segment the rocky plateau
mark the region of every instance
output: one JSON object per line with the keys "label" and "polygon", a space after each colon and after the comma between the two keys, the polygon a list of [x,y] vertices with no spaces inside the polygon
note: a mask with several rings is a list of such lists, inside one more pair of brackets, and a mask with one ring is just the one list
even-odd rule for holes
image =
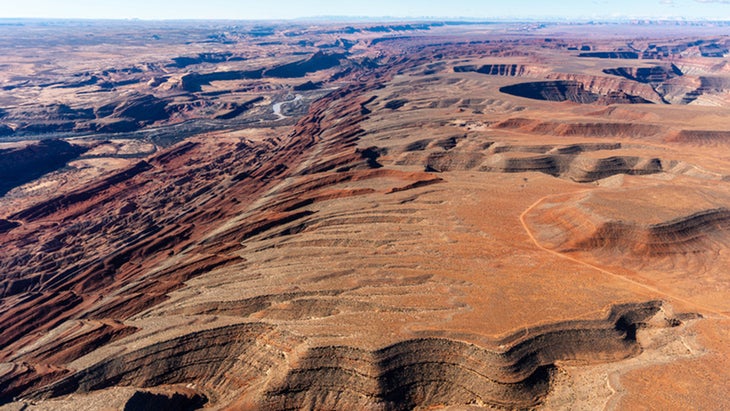
{"label": "rocky plateau", "polygon": [[726,25],[694,27],[690,37],[683,26],[628,24],[586,26],[456,22],[354,23],[39,22],[22,20],[0,31],[0,236],[0,410],[188,410],[633,409],[730,409],[730,277],[730,71]]}

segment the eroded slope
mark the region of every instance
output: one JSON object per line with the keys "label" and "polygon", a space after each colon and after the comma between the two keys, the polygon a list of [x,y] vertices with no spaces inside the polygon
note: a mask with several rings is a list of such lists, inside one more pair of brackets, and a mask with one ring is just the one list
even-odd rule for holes
{"label": "eroded slope", "polygon": [[[425,45],[417,38],[374,43],[384,55],[380,66],[360,67],[343,86],[315,102],[296,126],[260,131],[235,131],[196,136],[90,183],[3,215],[2,323],[0,382],[3,402],[18,397],[28,409],[93,408],[101,403],[132,407],[146,400],[163,407],[255,409],[409,409],[418,407],[565,408],[581,399],[587,408],[614,406],[624,397],[643,406],[653,398],[635,398],[643,379],[659,376],[664,387],[691,387],[674,400],[680,407],[713,408],[724,400],[702,401],[708,390],[700,379],[673,381],[667,370],[681,362],[683,372],[725,382],[723,331],[727,329],[726,285],[721,272],[727,231],[726,159],[717,154],[727,120],[718,109],[701,107],[685,112],[661,105],[609,105],[524,99],[498,92],[518,75],[546,75],[506,65],[473,71],[452,69],[460,65],[480,67],[485,56],[514,53],[516,45],[464,44]],[[709,149],[696,140],[676,137],[707,134],[716,144]],[[702,266],[702,282],[686,276]],[[306,69],[301,61],[286,70]]]}

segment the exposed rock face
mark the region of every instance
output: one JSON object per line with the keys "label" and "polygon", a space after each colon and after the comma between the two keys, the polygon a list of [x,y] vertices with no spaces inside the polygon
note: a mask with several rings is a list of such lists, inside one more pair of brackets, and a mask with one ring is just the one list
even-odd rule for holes
{"label": "exposed rock face", "polygon": [[502,87],[500,88],[500,92],[522,97],[540,100],[553,101],[559,102],[564,101],[571,101],[576,103],[587,104],[593,103],[600,104],[610,104],[621,103],[626,104],[649,103],[651,102],[638,96],[629,95],[623,92],[611,92],[604,95],[600,95],[587,90],[581,82],[566,80],[561,80],[557,81],[550,81],[523,83]]}
{"label": "exposed rock face", "polygon": [[661,65],[650,67],[623,67],[603,69],[603,73],[626,78],[624,80],[603,76],[563,72],[551,72],[543,67],[526,64],[489,64],[480,66],[474,65],[461,65],[453,67],[454,72],[475,72],[494,76],[544,78],[551,80],[517,84],[503,87],[501,91],[518,96],[549,101],[571,101],[584,104],[629,104],[644,103],[687,104],[699,102],[708,105],[717,105],[724,101],[726,92],[730,87],[724,77],[699,76],[685,76],[682,70],[675,64]]}
{"label": "exposed rock face", "polygon": [[257,103],[263,101],[263,97],[258,97],[253,99],[246,102],[240,103],[230,103],[225,105],[221,108],[221,112],[214,117],[216,119],[220,119],[225,120],[234,118],[249,110]]}
{"label": "exposed rock face", "polygon": [[322,84],[317,84],[310,81],[307,82],[299,85],[298,85],[293,88],[296,91],[306,91],[315,90],[321,88]]}
{"label": "exposed rock face", "polygon": [[658,311],[659,303],[648,303],[641,306],[615,307],[605,324],[561,324],[534,330],[535,338],[521,339],[517,333],[498,343],[506,349],[495,352],[457,341],[445,339],[423,339],[406,341],[371,352],[345,347],[318,347],[300,359],[298,367],[290,371],[282,384],[266,393],[263,408],[279,410],[295,408],[339,408],[346,405],[361,408],[391,410],[407,410],[416,407],[458,404],[473,404],[523,408],[537,405],[548,389],[552,364],[556,361],[599,357],[606,358],[620,358],[635,354],[638,348],[633,341],[636,327]]}
{"label": "exposed rock face", "polygon": [[[585,89],[602,96],[606,96],[606,101],[610,101],[611,96],[618,96],[627,95],[630,99],[633,95],[649,102],[660,103],[664,102],[651,85],[638,82],[614,78],[606,76],[598,76],[581,74],[563,73],[550,73],[547,77],[553,79],[572,81],[576,81],[582,84]],[[621,101],[616,102],[621,104]]]}
{"label": "exposed rock face", "polygon": [[657,85],[676,77],[684,75],[679,68],[673,64],[668,67],[664,66],[644,67],[621,67],[614,69],[604,69],[603,72],[607,74],[617,75],[620,76],[643,83],[647,83]]}
{"label": "exposed rock face", "polygon": [[712,146],[713,145],[722,144],[730,141],[730,131],[704,130],[682,130],[674,136],[670,136],[666,139],[669,141],[706,145]]}
{"label": "exposed rock face", "polygon": [[261,79],[263,70],[253,70],[251,71],[222,71],[202,74],[198,73],[192,73],[185,75],[181,78],[181,85],[184,90],[191,92],[196,92],[201,91],[201,86],[209,84],[214,81],[224,81],[248,79]]}
{"label": "exposed rock face", "polygon": [[708,246],[700,241],[704,235],[711,235],[716,232],[727,231],[730,226],[730,210],[719,208],[721,209],[704,210],[668,221],[643,227],[639,227],[621,222],[609,222],[599,228],[592,237],[577,242],[574,247],[578,249],[613,248],[625,250],[634,254],[663,255],[673,253],[680,253],[699,252]]}
{"label": "exposed rock face", "polygon": [[172,59],[174,63],[170,65],[179,68],[184,68],[193,65],[204,63],[217,63],[229,61],[238,61],[243,60],[243,58],[234,56],[232,52],[211,52],[207,53],[200,53],[196,56],[193,57],[185,56],[176,57]]}
{"label": "exposed rock face", "polygon": [[[675,192],[674,205],[671,200],[654,210],[655,216],[651,222],[643,223],[635,217],[626,215],[612,195],[604,199],[599,195],[581,195],[576,205],[556,201],[551,211],[540,206],[531,217],[538,234],[549,226],[559,229],[548,236],[543,237],[546,246],[566,252],[588,252],[605,257],[620,254],[625,261],[634,264],[644,258],[643,264],[651,264],[666,259],[673,260],[675,265],[683,265],[686,258],[695,258],[699,255],[727,248],[730,244],[730,212],[715,201],[707,201],[702,190],[691,189],[681,193]],[[650,195],[662,190],[674,192],[669,186],[648,191]],[[588,225],[575,223],[580,218],[588,218],[592,223]],[[691,208],[685,204],[693,204]],[[549,218],[554,223],[548,223]]]}
{"label": "exposed rock face", "polygon": [[647,124],[639,124],[628,122],[592,122],[588,123],[560,122],[543,121],[523,118],[510,118],[492,125],[497,129],[514,129],[528,131],[532,133],[559,136],[616,137],[628,137],[649,138],[658,137],[670,130],[659,125]]}
{"label": "exposed rock face", "polygon": [[19,224],[19,223],[6,220],[2,219],[0,219],[0,233],[2,233],[10,230],[20,225]]}
{"label": "exposed rock face", "polygon": [[585,90],[581,84],[577,82],[563,81],[554,81],[550,82],[541,82],[523,83],[500,88],[501,92],[527,98],[551,101],[571,101],[579,103],[592,103],[598,100],[598,95]]}
{"label": "exposed rock face", "polygon": [[331,68],[340,64],[340,61],[346,57],[341,54],[329,54],[322,52],[317,52],[307,60],[303,60],[276,67],[265,71],[264,76],[283,78],[294,78],[303,77],[308,73],[314,72]]}
{"label": "exposed rock face", "polygon": [[86,392],[115,385],[143,387],[198,381],[209,387],[217,387],[224,391],[241,387],[225,387],[236,383],[225,375],[235,372],[242,380],[254,378],[276,365],[277,352],[266,352],[255,340],[262,337],[267,328],[259,324],[248,325],[243,324],[238,326],[229,326],[202,331],[149,346],[143,349],[108,359],[82,371],[69,376],[34,394],[36,398],[64,395],[77,391]]}
{"label": "exposed rock face", "polygon": [[[552,245],[566,251],[591,251],[628,253],[638,257],[643,256],[651,257],[697,253],[708,249],[710,238],[716,236],[724,237],[730,226],[730,212],[723,208],[696,211],[696,212],[653,224],[640,225],[635,222],[608,219],[595,227],[595,231],[582,233],[577,232],[569,233],[565,243]],[[726,238],[720,242],[728,243]]]}
{"label": "exposed rock face", "polygon": [[63,167],[70,161],[87,150],[83,147],[72,145],[65,141],[49,139],[17,149],[8,149],[0,150],[0,197],[13,188],[33,180],[47,173]]}
{"label": "exposed rock face", "polygon": [[[408,145],[395,163],[405,165],[423,165],[426,171],[443,172],[462,170],[477,170],[487,172],[511,173],[538,172],[582,183],[592,182],[619,174],[634,175],[643,175],[659,173],[666,171],[659,158],[643,158],[634,156],[620,155],[621,145],[617,143],[591,143],[562,146],[558,145],[512,145],[500,142],[489,142],[481,150],[465,149],[470,146],[470,138],[461,138],[460,144],[446,145],[444,141],[438,142],[423,141]],[[590,130],[583,133],[577,130],[576,134],[589,134]]]}
{"label": "exposed rock face", "polygon": [[[299,78],[312,73],[311,80],[295,91],[312,92],[322,87],[327,78],[342,79],[350,75],[355,64],[345,64],[346,69],[340,69],[341,62],[348,60],[344,54],[319,52],[307,59],[285,64],[262,55],[251,59],[261,61],[247,62],[248,58],[229,52],[202,52],[194,57],[176,57],[173,64],[167,64],[169,60],[140,63],[128,68],[89,69],[76,73],[57,73],[55,69],[50,74],[52,81],[29,76],[27,80],[3,87],[0,92],[23,88],[23,98],[33,97],[40,100],[1,108],[0,137],[11,136],[16,139],[54,133],[131,133],[152,125],[161,126],[183,123],[190,120],[241,120],[240,116],[251,108],[250,104],[237,102],[266,102],[283,87],[292,89],[296,86],[280,79]],[[248,122],[269,121],[264,112],[247,113]],[[300,114],[318,93],[303,93]],[[179,134],[188,135],[200,127],[196,125]],[[335,69],[320,76],[314,73],[327,69]],[[14,101],[15,97],[10,95],[5,101]],[[43,104],[47,95],[51,103]]]}
{"label": "exposed rock face", "polygon": [[[727,404],[724,387],[727,371],[725,274],[730,227],[725,150],[697,148],[708,140],[726,149],[725,132],[719,125],[688,123],[688,117],[726,121],[714,111],[700,107],[686,115],[674,106],[612,104],[645,100],[653,85],[632,79],[553,70],[541,74],[513,61],[546,40],[465,43],[416,35],[350,47],[377,60],[349,66],[337,80],[315,70],[339,67],[343,56],[322,54],[274,69],[278,79],[242,78],[243,69],[169,76],[189,88],[166,95],[136,94],[124,104],[114,99],[94,110],[95,121],[112,127],[156,125],[150,134],[200,108],[217,130],[206,129],[168,147],[153,146],[137,158],[92,157],[123,146],[122,139],[99,144],[80,164],[116,160],[124,164],[84,184],[62,186],[50,196],[7,209],[0,217],[0,404],[34,411],[109,407],[116,409],[355,409],[398,410],[439,407],[500,409],[567,408],[601,409],[639,392],[623,378],[634,372],[640,379],[686,389],[678,404],[696,404],[697,392],[720,392],[710,405]],[[282,78],[304,76],[323,88],[302,118],[279,122],[270,103],[283,100],[296,87]],[[511,87],[544,100],[582,103],[553,104],[496,92],[516,77],[533,75],[546,80]],[[216,82],[236,83],[247,97],[200,101],[231,91]],[[252,29],[246,36],[271,37],[278,32],[269,26]],[[227,122],[259,110],[256,122]],[[209,58],[203,55],[174,63],[194,65]],[[228,35],[220,33],[205,41],[228,42]],[[289,31],[272,40],[283,47],[286,39]],[[483,64],[504,54],[506,63]],[[554,397],[560,388],[569,391],[562,400]],[[397,30],[385,27],[350,32]],[[228,55],[210,55],[210,64]],[[721,87],[718,78],[705,86]]]}
{"label": "exposed rock face", "polygon": [[700,46],[700,52],[703,57],[722,58],[728,53],[728,48],[718,44],[713,43]]}
{"label": "exposed rock face", "polygon": [[44,119],[60,121],[69,120],[79,120],[92,119],[95,117],[92,109],[84,108],[72,108],[65,104],[52,104],[41,108],[40,107],[40,112],[36,114]]}
{"label": "exposed rock face", "polygon": [[477,66],[473,65],[457,66],[454,67],[454,72],[475,72],[483,74],[499,76],[516,77],[534,76],[536,75],[545,74],[549,71],[544,68],[534,66],[519,64],[486,64],[488,65]]}
{"label": "exposed rock face", "polygon": [[[177,287],[181,282],[209,269],[238,261],[236,256],[226,257],[209,254],[198,255],[174,271],[178,282],[171,280],[170,273],[160,272],[162,280],[149,277],[123,295],[113,296],[109,293],[119,275],[130,282],[145,272],[144,266],[186,244],[197,229],[205,227],[206,214],[211,218],[218,213],[196,211],[196,202],[224,201],[217,194],[224,186],[216,187],[212,179],[229,179],[240,173],[234,164],[247,164],[258,155],[255,147],[240,142],[232,152],[220,154],[218,166],[214,168],[205,163],[199,164],[199,171],[209,176],[207,181],[187,178],[188,171],[181,162],[188,161],[200,146],[195,143],[186,143],[147,162],[141,162],[90,187],[57,197],[14,214],[10,220],[21,220],[23,225],[16,235],[12,229],[3,240],[6,247],[2,264],[5,270],[2,286],[3,303],[22,308],[26,314],[22,316],[13,315],[11,310],[5,310],[5,329],[0,342],[6,354],[25,343],[29,330],[51,329],[67,318],[85,312],[86,318],[125,318],[164,298],[164,291]],[[50,217],[71,222],[80,216],[85,216],[78,224],[67,224],[46,242],[27,243],[33,232],[43,229],[44,225],[35,221]],[[117,211],[117,204],[126,198],[137,203],[148,195],[147,200],[132,213]],[[258,171],[248,168],[251,179],[262,173],[272,176],[278,173],[265,166]],[[106,295],[103,307],[91,308],[101,294]],[[48,308],[65,306],[65,315],[54,314]],[[181,190],[188,193],[173,202],[170,195]],[[253,193],[258,184],[266,185],[266,177],[246,189]],[[80,231],[95,236],[95,241],[80,235]],[[55,272],[52,277],[42,276],[42,272]],[[147,194],[137,191],[137,187],[146,187]],[[33,257],[22,257],[31,251]],[[229,184],[235,185],[236,180],[229,180]]]}
{"label": "exposed rock face", "polygon": [[165,109],[167,102],[157,98],[152,95],[146,95],[138,98],[126,101],[116,107],[112,115],[119,118],[128,118],[143,123],[150,123],[161,120],[167,119],[169,116]]}
{"label": "exposed rock face", "polygon": [[600,58],[605,59],[639,59],[639,54],[635,52],[623,51],[612,51],[610,52],[590,52],[581,53],[577,56],[579,57]]}
{"label": "exposed rock face", "polygon": [[143,161],[130,168],[107,178],[101,181],[95,185],[86,189],[80,190],[67,195],[63,195],[35,205],[20,212],[11,215],[11,218],[23,220],[27,221],[31,221],[46,217],[60,210],[64,210],[74,205],[91,199],[98,194],[104,192],[113,186],[128,180],[143,172],[151,169],[153,167],[148,163]]}

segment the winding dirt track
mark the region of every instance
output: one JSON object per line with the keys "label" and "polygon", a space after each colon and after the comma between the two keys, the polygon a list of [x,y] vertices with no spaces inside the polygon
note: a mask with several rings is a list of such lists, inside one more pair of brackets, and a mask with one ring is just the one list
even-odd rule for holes
{"label": "winding dirt track", "polygon": [[[534,244],[541,250],[569,261],[577,263],[593,269],[641,288],[648,291],[657,296],[660,296],[670,300],[678,301],[690,307],[696,308],[704,312],[711,313],[715,315],[726,319],[730,319],[730,315],[718,311],[698,303],[673,294],[669,294],[659,289],[597,266],[593,264],[547,248],[541,245],[537,240],[527,224],[524,217],[544,201],[549,198],[556,196],[554,195],[548,195],[539,199],[522,212],[519,217],[521,225]],[[592,190],[583,190],[575,193],[587,192]]]}

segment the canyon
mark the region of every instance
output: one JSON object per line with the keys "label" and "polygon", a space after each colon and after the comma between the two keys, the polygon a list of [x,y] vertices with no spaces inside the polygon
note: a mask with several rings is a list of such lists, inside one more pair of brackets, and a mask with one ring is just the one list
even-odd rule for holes
{"label": "canyon", "polygon": [[4,50],[0,88],[0,410],[408,409],[721,409],[730,407],[730,282],[725,269],[730,262],[730,73],[727,26],[720,23],[685,27],[661,22],[550,24],[451,22],[439,23],[59,22],[22,21],[0,29],[0,49]]}

